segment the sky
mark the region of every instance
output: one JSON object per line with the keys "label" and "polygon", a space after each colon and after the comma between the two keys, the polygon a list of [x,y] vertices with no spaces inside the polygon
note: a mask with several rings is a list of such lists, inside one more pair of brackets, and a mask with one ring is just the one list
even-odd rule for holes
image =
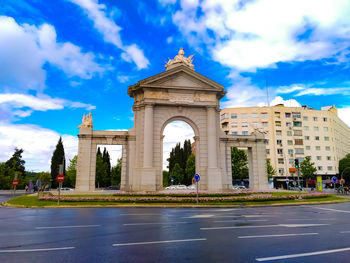
{"label": "sky", "polygon": [[[227,94],[221,101],[221,108],[229,107],[260,106],[283,103],[287,106],[307,105],[319,109],[323,106],[334,105],[339,108],[339,117],[350,126],[350,0],[344,0],[175,0],[129,1],[85,0],[0,0],[0,162],[6,161],[13,153],[15,147],[24,149],[23,157],[26,162],[26,169],[34,171],[49,171],[51,157],[60,136],[63,140],[67,161],[77,154],[79,125],[83,115],[91,111],[95,130],[110,130],[129,129],[133,127],[133,99],[127,96],[127,88],[141,80],[164,71],[165,62],[176,55],[180,47],[184,48],[185,56],[194,55],[194,65],[197,72],[225,86]],[[165,151],[169,151],[174,143],[194,136],[186,124],[178,122],[168,125],[165,131]],[[112,157],[114,162],[120,151],[120,147],[114,147]]]}

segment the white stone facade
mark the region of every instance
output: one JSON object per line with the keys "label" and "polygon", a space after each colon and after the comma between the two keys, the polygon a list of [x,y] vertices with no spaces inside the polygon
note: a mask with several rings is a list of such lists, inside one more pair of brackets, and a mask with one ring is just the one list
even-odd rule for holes
{"label": "white stone facade", "polygon": [[134,99],[134,127],[128,131],[123,132],[103,131],[96,131],[86,127],[81,128],[79,134],[79,148],[77,169],[76,190],[81,191],[91,191],[95,189],[96,149],[97,144],[119,144],[123,145],[121,189],[128,191],[157,191],[163,189],[162,174],[163,132],[166,125],[174,120],[183,120],[194,129],[196,145],[196,171],[201,177],[199,184],[200,190],[215,191],[224,191],[232,188],[231,159],[230,147],[237,146],[248,148],[250,185],[253,190],[267,189],[265,138],[263,134],[259,132],[249,136],[229,136],[220,130],[220,114],[219,101],[226,93],[223,86],[197,73],[188,64],[179,62],[173,64],[164,72],[140,81],[134,85],[128,87],[128,95]]}

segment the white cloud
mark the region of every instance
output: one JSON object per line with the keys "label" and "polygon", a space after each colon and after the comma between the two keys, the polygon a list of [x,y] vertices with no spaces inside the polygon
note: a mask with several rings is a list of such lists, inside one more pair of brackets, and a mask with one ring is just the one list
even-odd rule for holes
{"label": "white cloud", "polygon": [[[7,112],[8,118],[12,115],[20,117],[26,117],[30,115],[34,110],[39,111],[56,110],[60,110],[66,107],[71,108],[84,108],[88,110],[96,109],[96,107],[92,105],[79,102],[75,102],[63,99],[54,98],[44,95],[40,95],[37,97],[31,95],[27,95],[14,93],[5,93],[0,95],[0,112]],[[3,118],[0,117],[0,119],[5,119]]]}
{"label": "white cloud", "polygon": [[306,0],[258,0],[254,1],[224,0],[204,0],[199,3],[195,0],[191,1],[181,0],[182,9],[173,15],[173,23],[179,27],[179,31],[185,36],[192,46],[204,42],[214,59],[222,64],[240,71],[253,71],[257,68],[273,67],[279,62],[286,62],[310,60],[316,60],[324,58],[346,59],[344,53],[349,46],[350,16],[350,2],[346,0]]}
{"label": "white cloud", "polygon": [[128,77],[130,76],[121,75],[119,76],[117,76],[117,78],[119,81],[119,82],[123,83],[128,82],[130,78]]}
{"label": "white cloud", "polygon": [[69,76],[76,76],[86,79],[91,78],[93,74],[104,71],[95,61],[93,53],[83,53],[80,47],[76,46],[69,42],[61,43],[57,42],[56,36],[56,32],[53,26],[47,24],[43,24],[38,27],[27,24],[18,25],[12,17],[0,16],[0,85],[5,90],[13,88],[17,90],[35,90],[42,91],[45,87],[46,72],[43,69],[44,64],[47,62],[63,71]]}
{"label": "white cloud", "polygon": [[138,69],[148,68],[149,63],[148,59],[144,56],[143,51],[135,44],[129,45],[124,45],[121,40],[120,33],[121,27],[114,22],[112,18],[108,17],[105,11],[107,10],[106,6],[98,3],[98,0],[69,0],[73,3],[81,7],[87,15],[89,19],[93,21],[95,28],[102,34],[105,41],[110,43],[123,50],[122,57],[125,61],[129,62],[133,61],[137,66]]}
{"label": "white cloud", "polygon": [[280,104],[282,104],[286,106],[287,107],[301,107],[301,104],[294,99],[284,100],[282,97],[278,96],[276,97],[271,101],[270,105],[273,106]]}
{"label": "white cloud", "polygon": [[297,93],[295,96],[312,95],[317,96],[321,96],[321,95],[325,96],[337,94],[348,95],[350,95],[350,88],[308,88]]}
{"label": "white cloud", "polygon": [[281,86],[276,89],[276,93],[279,94],[285,94],[306,89],[306,87],[302,85],[292,85],[290,86]]}
{"label": "white cloud", "polygon": [[[26,124],[18,125],[0,122],[0,162],[4,162],[10,158],[14,152],[14,147],[21,148],[24,150],[22,157],[26,162],[25,166],[26,170],[43,171],[50,171],[51,158],[57,143],[60,136],[57,132],[34,125],[30,125]],[[66,135],[62,135],[63,142],[67,164],[69,163],[69,159],[72,159],[77,153],[78,143],[78,139],[76,136]]]}
{"label": "white cloud", "polygon": [[338,108],[338,115],[341,120],[345,123],[346,123],[349,128],[350,128],[350,107],[345,107],[343,108]]}
{"label": "white cloud", "polygon": [[168,163],[167,159],[168,159],[170,155],[171,149],[175,147],[177,143],[181,143],[182,147],[184,141],[190,139],[192,143],[193,142],[194,132],[190,125],[182,121],[176,121],[169,123],[165,128],[163,132],[164,136],[163,143],[163,170],[167,170]]}

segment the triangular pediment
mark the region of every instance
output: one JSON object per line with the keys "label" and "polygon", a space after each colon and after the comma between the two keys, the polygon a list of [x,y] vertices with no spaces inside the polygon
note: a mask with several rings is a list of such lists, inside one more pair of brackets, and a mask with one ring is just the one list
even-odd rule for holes
{"label": "triangular pediment", "polygon": [[204,76],[185,66],[179,66],[153,76],[140,81],[136,84],[129,87],[129,93],[131,96],[130,92],[137,90],[141,88],[149,88],[166,89],[170,90],[174,89],[180,89],[195,90],[217,92],[225,94],[224,87],[220,84]]}

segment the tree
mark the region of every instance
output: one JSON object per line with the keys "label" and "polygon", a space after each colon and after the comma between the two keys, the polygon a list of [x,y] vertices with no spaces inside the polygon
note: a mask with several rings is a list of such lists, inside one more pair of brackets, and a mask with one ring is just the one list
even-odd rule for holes
{"label": "tree", "polygon": [[46,172],[40,172],[38,175],[38,180],[39,178],[42,184],[42,189],[44,189],[48,187],[50,183],[51,175],[50,173]]}
{"label": "tree", "polygon": [[171,183],[170,178],[169,174],[170,175],[168,171],[163,171],[163,187],[166,187],[170,185]]}
{"label": "tree", "polygon": [[343,170],[341,174],[343,179],[345,180],[345,185],[349,185],[350,183],[350,166],[349,166],[344,169]]}
{"label": "tree", "polygon": [[104,187],[108,186],[108,180],[107,163],[104,162],[103,157],[100,150],[100,147],[98,147],[98,150],[96,156],[96,186],[97,188]]}
{"label": "tree", "polygon": [[[105,147],[102,155],[102,158],[104,162],[106,165],[107,172],[107,176],[106,181],[108,182],[107,184],[109,184],[111,180],[110,176],[111,174],[111,169],[110,156],[107,150],[106,149]],[[108,186],[110,185],[106,185]]]}
{"label": "tree", "polygon": [[70,162],[69,166],[67,167],[66,176],[66,180],[64,181],[64,185],[67,187],[75,187],[76,179],[76,173],[77,157],[79,156],[75,155],[72,159],[69,160]]}
{"label": "tree", "polygon": [[[304,160],[300,163],[300,169],[301,175],[307,183],[307,180],[308,179],[315,179],[316,177],[315,172],[317,171],[316,167],[314,167],[315,162],[311,162],[311,156],[306,156]],[[308,187],[308,186],[306,183],[306,187]]]}
{"label": "tree", "polygon": [[121,176],[122,160],[120,157],[117,161],[117,165],[113,167],[112,166],[111,173],[111,185],[114,186],[120,186],[121,178]]}
{"label": "tree", "polygon": [[184,177],[183,170],[178,163],[176,163],[171,173],[170,173],[172,178],[174,178],[174,182],[175,184],[179,184],[183,182]]}
{"label": "tree", "polygon": [[275,174],[276,176],[276,171],[272,166],[270,160],[271,159],[266,159],[267,174],[268,178],[269,179],[273,177]]}
{"label": "tree", "polygon": [[25,162],[22,158],[23,149],[21,149],[15,148],[15,151],[11,158],[7,161],[6,160],[6,164],[8,168],[16,173],[23,178],[25,177],[25,168],[24,166]]}
{"label": "tree", "polygon": [[341,173],[348,167],[350,167],[350,154],[347,154],[345,157],[340,160],[339,161],[339,174],[343,174]]}
{"label": "tree", "polygon": [[186,164],[186,177],[185,184],[188,185],[192,184],[192,178],[194,177],[195,173],[195,155],[191,154],[188,158]]}
{"label": "tree", "polygon": [[65,174],[65,156],[64,149],[62,141],[62,138],[60,137],[52,156],[51,161],[51,171],[52,187],[57,187],[58,185],[58,181],[57,183],[56,178],[59,173],[59,165],[62,164],[63,164],[63,174]]}
{"label": "tree", "polygon": [[231,150],[232,170],[232,178],[235,179],[244,179],[249,178],[248,165],[247,156],[244,150],[241,150],[236,147],[232,147]]}

